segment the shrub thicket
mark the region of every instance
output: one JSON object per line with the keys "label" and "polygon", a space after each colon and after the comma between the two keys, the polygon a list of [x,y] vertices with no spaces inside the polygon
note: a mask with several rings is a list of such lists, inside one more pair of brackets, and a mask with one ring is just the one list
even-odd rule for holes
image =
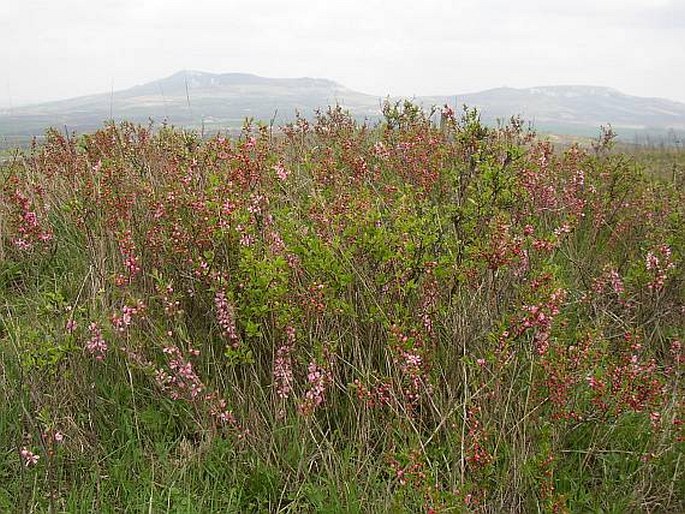
{"label": "shrub thicket", "polygon": [[588,151],[574,145],[562,153],[524,130],[518,119],[498,129],[483,127],[474,111],[457,118],[447,107],[438,128],[416,106],[386,106],[384,122],[374,127],[358,124],[337,108],[274,132],[247,124],[240,139],[202,139],[185,131],[114,124],[79,138],[49,132],[45,142],[3,164],[0,197],[0,358],[0,510],[203,512],[219,511],[326,512],[685,511],[684,421],[685,297],[683,278],[685,195],[681,185],[656,180],[627,157],[610,151],[610,136]]}

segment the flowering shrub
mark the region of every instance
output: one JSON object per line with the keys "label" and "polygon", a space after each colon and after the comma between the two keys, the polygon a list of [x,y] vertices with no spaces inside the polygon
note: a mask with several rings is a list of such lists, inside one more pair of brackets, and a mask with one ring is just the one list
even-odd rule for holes
{"label": "flowering shrub", "polygon": [[[318,114],[312,122],[301,118],[277,132],[247,123],[240,136],[203,138],[164,126],[157,130],[122,123],[76,139],[52,131],[22,159],[5,167],[0,199],[2,257],[9,264],[0,284],[7,314],[0,328],[1,350],[16,356],[17,406],[17,429],[7,447],[19,448],[20,474],[45,472],[46,497],[62,502],[86,480],[84,456],[105,467],[121,447],[140,445],[140,455],[156,455],[163,440],[172,448],[159,459],[179,467],[236,468],[250,476],[235,487],[256,489],[223,510],[324,509],[312,496],[303,508],[304,481],[329,479],[342,492],[351,483],[362,483],[358,497],[376,498],[368,510],[451,511],[593,511],[615,505],[618,510],[685,510],[682,492],[685,404],[683,381],[685,322],[684,247],[685,191],[646,176],[619,154],[573,146],[563,151],[523,130],[518,119],[495,130],[481,124],[475,111],[441,110],[439,127],[417,106],[386,105],[384,122],[374,127],[358,123],[337,107]],[[212,454],[230,446],[232,462],[212,463]],[[42,449],[26,444],[30,434],[42,441]],[[60,427],[53,440],[43,435],[53,426]],[[65,442],[52,451],[58,432]]]}

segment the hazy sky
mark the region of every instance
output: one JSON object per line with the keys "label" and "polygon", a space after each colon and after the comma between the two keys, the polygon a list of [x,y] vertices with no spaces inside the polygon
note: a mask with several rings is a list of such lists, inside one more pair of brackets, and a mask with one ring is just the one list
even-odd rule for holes
{"label": "hazy sky", "polygon": [[685,102],[685,0],[422,0],[418,1],[338,0],[0,0],[0,106],[5,106],[122,89],[188,69],[217,72],[246,72],[272,77],[310,76],[333,79],[351,88],[378,95],[455,94],[502,86],[520,87],[557,84],[585,84],[611,86],[630,94],[665,97]]}

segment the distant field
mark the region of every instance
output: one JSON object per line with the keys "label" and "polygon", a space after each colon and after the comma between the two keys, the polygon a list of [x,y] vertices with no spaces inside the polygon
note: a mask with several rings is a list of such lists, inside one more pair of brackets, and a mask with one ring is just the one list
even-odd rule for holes
{"label": "distant field", "polygon": [[682,183],[685,178],[685,149],[682,145],[678,147],[671,146],[657,147],[651,147],[647,146],[640,148],[632,147],[625,150],[626,154],[645,167],[646,171],[655,175],[663,179]]}
{"label": "distant field", "polygon": [[618,147],[609,135],[576,145],[535,136],[516,123],[493,129],[482,124],[474,110],[458,115],[446,108],[437,124],[412,103],[385,105],[382,121],[372,127],[360,124],[340,109],[331,109],[312,120],[299,119],[277,131],[247,124],[236,137],[208,136],[166,127],[153,130],[124,122],[74,137],[53,130],[34,148],[0,154],[0,512],[685,512],[685,157],[682,149]]}

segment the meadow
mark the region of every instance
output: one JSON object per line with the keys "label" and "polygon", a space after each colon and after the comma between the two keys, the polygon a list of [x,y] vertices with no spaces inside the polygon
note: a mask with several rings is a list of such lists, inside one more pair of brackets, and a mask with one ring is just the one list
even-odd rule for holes
{"label": "meadow", "polygon": [[355,121],[338,107],[319,113],[312,122],[300,117],[280,130],[247,122],[240,136],[203,138],[185,130],[110,124],[91,134],[75,136],[51,130],[40,144],[5,156],[0,171],[0,512],[685,512],[685,159],[615,151],[612,132],[605,130],[591,147],[556,148],[515,119],[497,128],[484,127],[475,111],[443,108],[439,125],[410,103],[385,105],[383,122],[371,126]]}

